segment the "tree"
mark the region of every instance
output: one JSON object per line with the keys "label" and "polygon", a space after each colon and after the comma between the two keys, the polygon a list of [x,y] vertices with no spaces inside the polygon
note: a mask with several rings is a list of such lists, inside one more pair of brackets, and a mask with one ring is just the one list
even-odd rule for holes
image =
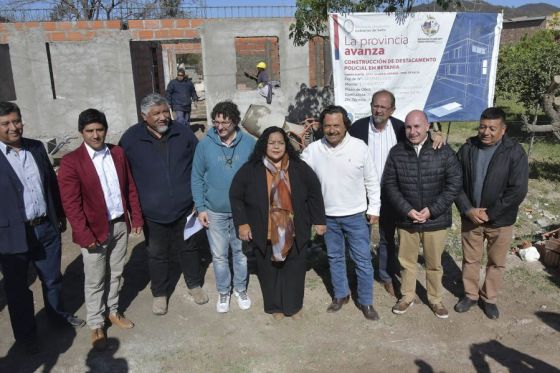
{"label": "tree", "polygon": [[[517,43],[503,47],[499,55],[496,88],[498,97],[512,100],[522,105],[525,111],[522,117],[525,129],[531,132],[546,132],[553,131],[560,139],[560,102],[558,98],[560,83],[560,55],[560,32],[551,30],[541,30],[529,37],[525,37]],[[541,109],[553,120],[552,124],[546,125],[537,125],[538,114]]]}
{"label": "tree", "polygon": [[[333,13],[374,12],[395,12],[402,15],[410,12],[414,4],[414,0],[334,0],[330,1],[324,0],[296,0],[295,22],[291,24],[289,29],[290,33],[289,35],[295,45],[302,46],[314,37],[324,37],[326,33],[328,14]],[[460,0],[436,0],[437,4],[446,9],[453,4],[460,8],[461,4]]]}

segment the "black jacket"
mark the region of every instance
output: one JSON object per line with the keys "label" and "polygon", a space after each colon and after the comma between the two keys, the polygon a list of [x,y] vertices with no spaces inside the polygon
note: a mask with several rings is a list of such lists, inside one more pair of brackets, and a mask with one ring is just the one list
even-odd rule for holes
{"label": "black jacket", "polygon": [[185,78],[181,81],[175,79],[171,80],[167,87],[166,93],[166,97],[169,103],[173,110],[178,111],[191,112],[191,101],[197,101],[198,97],[194,85],[190,79]]}
{"label": "black jacket", "polygon": [[[362,140],[368,145],[369,124],[371,116],[360,119],[353,123],[351,127],[348,129],[348,133],[352,136],[358,138]],[[396,136],[397,142],[405,142],[406,140],[405,130],[404,123],[398,119],[390,117],[391,124]]]}
{"label": "black jacket", "polygon": [[[4,155],[0,155],[0,191],[1,196],[0,201],[0,254],[17,254],[27,252],[29,248],[26,232],[26,215],[23,194],[23,186],[17,175]],[[48,219],[55,229],[59,229],[61,221],[66,220],[63,210],[56,176],[42,142],[33,139],[23,138],[22,143],[24,148],[30,152],[38,168],[44,192]]]}
{"label": "black jacket", "polygon": [[[389,202],[396,215],[396,225],[401,228],[410,229],[417,231],[434,231],[450,227],[452,222],[451,211],[451,205],[461,189],[462,179],[458,161],[452,149],[447,145],[437,150],[433,150],[431,138],[429,136],[422,147],[418,158],[411,142],[399,143],[392,148],[387,159],[382,179],[382,198]],[[419,211],[426,207],[429,209],[431,216],[427,222],[421,224],[415,223],[407,216],[408,212],[413,209]]]}
{"label": "black jacket", "polygon": [[[234,177],[229,192],[233,218],[237,233],[240,225],[250,224],[254,245],[265,255],[267,240],[269,206],[265,164],[250,161],[241,167]],[[310,167],[303,161],[297,162],[291,161],[288,169],[291,192],[292,205],[294,210],[295,240],[296,249],[301,250],[310,239],[311,225],[326,225],[325,212],[320,183],[316,175]]]}
{"label": "black jacket", "polygon": [[[528,158],[522,146],[514,141],[509,136],[504,135],[489,164],[483,186],[480,207],[487,208],[486,212],[489,218],[488,225],[497,228],[511,225],[515,223],[519,206],[526,196],[528,189]],[[466,143],[462,145],[457,154],[458,159],[462,168],[463,180],[463,188],[455,202],[462,216],[473,206],[473,196],[475,169],[478,154],[478,150],[481,144],[477,136],[468,139]]]}

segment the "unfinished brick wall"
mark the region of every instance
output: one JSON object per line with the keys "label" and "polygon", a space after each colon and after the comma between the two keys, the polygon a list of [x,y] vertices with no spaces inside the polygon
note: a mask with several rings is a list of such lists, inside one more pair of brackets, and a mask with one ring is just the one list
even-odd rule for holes
{"label": "unfinished brick wall", "polygon": [[109,30],[116,31],[121,30],[121,20],[109,20],[107,21],[86,21],[64,22],[34,22],[12,23],[0,23],[0,43],[9,43],[9,39],[10,31],[21,31],[37,29],[42,30],[45,35],[45,39],[50,42],[73,41],[88,41],[94,38],[97,33],[101,31],[105,32]]}
{"label": "unfinished brick wall", "polygon": [[[197,29],[205,20],[199,19],[163,19],[161,20],[129,20],[126,26],[119,20],[89,21],[59,22],[33,22],[11,23],[0,23],[0,43],[9,43],[9,38],[10,32],[36,29],[40,29],[44,32],[46,40],[50,42],[79,41],[88,41],[93,39],[99,32],[114,31],[124,31],[127,27],[131,32],[132,40],[155,40],[190,39],[201,39]],[[200,53],[200,43],[192,47]]]}

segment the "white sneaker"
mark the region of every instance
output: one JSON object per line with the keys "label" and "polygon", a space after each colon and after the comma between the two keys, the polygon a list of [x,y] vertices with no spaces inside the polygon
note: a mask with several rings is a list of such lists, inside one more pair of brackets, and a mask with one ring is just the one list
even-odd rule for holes
{"label": "white sneaker", "polygon": [[220,293],[218,299],[216,307],[216,309],[218,313],[226,313],[229,311],[230,295],[229,293],[225,294]]}
{"label": "white sneaker", "polygon": [[246,310],[250,308],[251,306],[251,301],[247,294],[247,292],[245,291],[238,292],[234,290],[233,294],[237,301],[238,307],[242,310]]}

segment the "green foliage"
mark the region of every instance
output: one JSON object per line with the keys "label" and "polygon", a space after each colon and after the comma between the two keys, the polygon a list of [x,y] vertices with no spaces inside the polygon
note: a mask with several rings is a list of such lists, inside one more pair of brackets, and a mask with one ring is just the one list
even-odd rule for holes
{"label": "green foliage", "polygon": [[551,30],[542,30],[529,37],[525,37],[517,43],[503,47],[499,54],[496,88],[497,97],[511,100],[522,105],[526,113],[534,115],[542,105],[543,96],[549,87],[554,75],[560,74],[560,32]]}
{"label": "green foliage", "polygon": [[[303,46],[311,39],[316,36],[326,36],[328,13],[382,12],[400,12],[409,13],[414,4],[414,0],[334,0],[330,1],[322,0],[296,0],[295,22],[290,25],[290,37],[293,41],[294,45]],[[437,0],[437,4],[447,9],[449,5],[454,4],[460,5],[460,0]]]}

